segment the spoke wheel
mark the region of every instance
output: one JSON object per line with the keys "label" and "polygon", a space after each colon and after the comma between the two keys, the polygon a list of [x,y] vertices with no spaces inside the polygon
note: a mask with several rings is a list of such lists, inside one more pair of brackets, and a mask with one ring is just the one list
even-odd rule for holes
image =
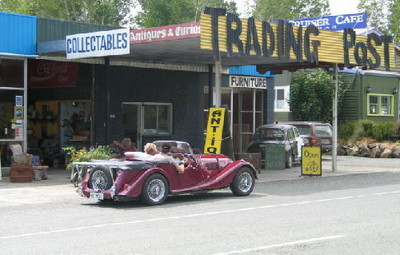
{"label": "spoke wheel", "polygon": [[147,178],[143,186],[141,197],[142,200],[145,204],[150,205],[155,205],[162,204],[166,199],[168,195],[169,190],[167,181],[163,175],[159,174],[155,173],[157,174],[153,174]]}
{"label": "spoke wheel", "polygon": [[235,176],[233,181],[230,186],[231,189],[233,193],[234,194],[238,196],[246,196],[250,194],[253,191],[255,183],[255,179],[254,174],[251,169],[248,168],[248,167],[244,167],[239,170]]}
{"label": "spoke wheel", "polygon": [[110,173],[109,170],[103,167],[98,167],[93,169],[91,174],[90,181],[91,187],[96,190],[106,190],[110,189],[113,183],[113,181]]}

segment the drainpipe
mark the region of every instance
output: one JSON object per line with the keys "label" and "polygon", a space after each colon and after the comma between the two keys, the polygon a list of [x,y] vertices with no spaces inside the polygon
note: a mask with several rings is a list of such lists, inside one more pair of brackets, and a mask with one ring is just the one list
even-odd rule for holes
{"label": "drainpipe", "polygon": [[332,153],[332,172],[336,172],[337,168],[337,117],[337,111],[338,91],[338,65],[336,62],[333,67],[333,80],[332,85],[334,85],[333,90],[333,134]]}

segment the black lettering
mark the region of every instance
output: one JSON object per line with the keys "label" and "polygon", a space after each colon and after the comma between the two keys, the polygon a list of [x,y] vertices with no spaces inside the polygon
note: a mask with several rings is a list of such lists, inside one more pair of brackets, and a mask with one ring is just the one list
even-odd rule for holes
{"label": "black lettering", "polygon": [[[227,53],[228,57],[234,56],[233,55],[233,45],[234,43],[237,47],[239,52],[239,55],[243,55],[243,44],[239,37],[241,37],[240,36],[242,32],[242,23],[238,16],[234,14],[228,13],[227,16]],[[236,23],[236,29],[232,29],[232,23]]]}
{"label": "black lettering", "polygon": [[390,70],[390,58],[389,47],[389,43],[392,43],[393,40],[392,36],[390,36],[384,35],[380,37],[380,42],[384,44],[384,56],[385,70],[388,71]]}
{"label": "black lettering", "polygon": [[[318,63],[318,48],[320,45],[320,41],[316,40],[312,40],[311,44],[310,41],[310,34],[319,35],[319,30],[315,25],[311,25],[306,28],[304,35],[304,50],[305,56],[307,60],[308,61],[312,63]],[[313,49],[313,51],[311,51],[311,50],[311,45]]]}
{"label": "black lettering", "polygon": [[222,111],[220,110],[216,110],[212,112],[212,117],[221,117],[222,115]]}
{"label": "black lettering", "polygon": [[217,150],[217,148],[213,147],[208,147],[207,150],[208,153],[212,154],[216,154]]}
{"label": "black lettering", "polygon": [[214,59],[215,61],[219,61],[220,59],[219,44],[218,27],[218,16],[225,16],[226,12],[226,10],[221,8],[214,8],[206,7],[204,13],[207,14],[211,15],[212,19],[212,25],[213,43]]}
{"label": "black lettering", "polygon": [[[366,43],[361,42],[357,42],[355,46],[354,52],[354,56],[357,64],[358,65],[362,66],[364,69],[367,65],[367,48],[365,44]],[[360,58],[360,50],[361,48],[362,55]]]}
{"label": "black lettering", "polygon": [[252,17],[248,19],[248,23],[247,38],[246,43],[245,54],[248,56],[250,56],[250,51],[253,50],[255,51],[257,56],[261,55],[261,51],[256,28],[254,18],[252,18]]}
{"label": "black lettering", "polygon": [[372,33],[367,35],[367,47],[370,53],[371,53],[375,60],[375,62],[373,62],[369,57],[367,61],[371,69],[374,69],[379,67],[381,63],[381,58],[372,43],[372,39],[375,43],[375,45],[380,46],[381,44],[379,37],[376,33]]}
{"label": "black lettering", "polygon": [[[346,67],[350,67],[349,50],[356,45],[355,44],[356,35],[354,30],[350,28],[345,28],[343,34],[343,40],[344,58],[344,66]],[[348,39],[348,36],[350,36],[350,39]]]}
{"label": "black lettering", "polygon": [[285,51],[284,30],[284,22],[283,20],[279,20],[278,23],[278,34],[277,32],[278,38],[278,58],[281,60],[283,60],[285,56]]}
{"label": "black lettering", "polygon": [[303,60],[302,49],[302,26],[298,27],[297,42],[294,35],[292,23],[287,23],[286,26],[286,42],[285,49],[286,59],[289,60],[290,58],[290,52],[291,48],[292,48],[296,57],[297,61],[301,61]]}
{"label": "black lettering", "polygon": [[263,56],[268,57],[272,56],[275,48],[275,35],[273,30],[271,26],[268,22],[263,21],[262,24],[263,33],[262,34],[263,54]]}

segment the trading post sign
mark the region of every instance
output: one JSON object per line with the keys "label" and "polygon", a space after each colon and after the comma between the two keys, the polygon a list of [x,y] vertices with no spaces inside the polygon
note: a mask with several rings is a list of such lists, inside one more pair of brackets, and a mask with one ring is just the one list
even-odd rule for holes
{"label": "trading post sign", "polygon": [[316,63],[320,62],[342,64],[346,67],[359,66],[372,69],[382,67],[388,70],[395,67],[394,48],[391,36],[384,35],[380,36],[374,33],[365,36],[357,35],[353,28],[346,28],[343,32],[323,30],[312,24],[307,27],[300,26],[296,27],[282,19],[277,22],[257,21],[251,17],[247,19],[240,19],[236,14],[228,13],[224,9],[206,8],[205,12],[201,17],[201,49],[214,51],[214,58],[218,59],[223,52],[229,57],[247,57],[252,56],[270,58],[281,61],[278,63],[305,63]]}

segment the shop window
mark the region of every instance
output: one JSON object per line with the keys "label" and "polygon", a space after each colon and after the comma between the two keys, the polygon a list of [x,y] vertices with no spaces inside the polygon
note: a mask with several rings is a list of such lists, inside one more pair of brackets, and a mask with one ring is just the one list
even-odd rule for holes
{"label": "shop window", "polygon": [[394,114],[393,111],[393,107],[394,97],[393,95],[375,94],[369,94],[367,95],[368,99],[368,115],[373,116],[378,116],[387,115],[391,116]]}
{"label": "shop window", "polygon": [[279,86],[275,87],[275,111],[288,111],[290,110],[288,102],[287,103],[287,98],[289,98],[290,86]]}
{"label": "shop window", "polygon": [[166,135],[172,133],[172,104],[146,104],[143,106],[144,126],[144,135]]}
{"label": "shop window", "polygon": [[23,126],[24,112],[22,104],[23,96],[23,91],[7,90],[0,90],[0,99],[1,97],[0,106],[0,139],[21,139],[23,138],[22,134]]}
{"label": "shop window", "polygon": [[0,87],[4,87],[23,88],[24,86],[24,80],[23,82],[24,74],[24,61],[22,60],[8,59],[0,58]]}

